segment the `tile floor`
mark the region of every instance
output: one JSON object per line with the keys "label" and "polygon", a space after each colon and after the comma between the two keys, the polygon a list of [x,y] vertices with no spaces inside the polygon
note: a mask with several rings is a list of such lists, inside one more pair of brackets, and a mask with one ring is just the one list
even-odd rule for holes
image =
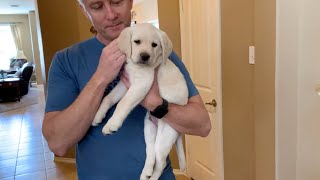
{"label": "tile floor", "polygon": [[53,161],[54,157],[53,153],[49,149],[46,141],[42,135],[41,128],[44,109],[43,87],[38,86],[39,92],[39,103],[34,105],[29,106],[15,110],[0,113],[0,180],[48,180],[63,179],[72,180],[77,179],[75,164],[69,163],[61,163]]}

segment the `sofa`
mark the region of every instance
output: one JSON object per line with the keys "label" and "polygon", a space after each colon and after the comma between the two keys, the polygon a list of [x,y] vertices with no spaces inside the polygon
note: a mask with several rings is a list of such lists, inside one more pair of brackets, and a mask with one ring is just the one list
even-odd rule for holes
{"label": "sofa", "polygon": [[19,77],[20,81],[20,95],[22,96],[27,94],[29,90],[30,86],[30,83],[31,77],[34,71],[34,67],[32,63],[29,62],[24,64],[23,65],[20,69],[21,69],[21,73]]}
{"label": "sofa", "polygon": [[15,74],[11,74],[7,75],[7,78],[19,78],[19,82],[20,96],[22,96],[26,95],[29,91],[30,87],[30,83],[31,77],[34,71],[34,67],[32,63],[30,62],[26,62],[28,63],[24,63],[21,68],[17,71],[16,70]]}

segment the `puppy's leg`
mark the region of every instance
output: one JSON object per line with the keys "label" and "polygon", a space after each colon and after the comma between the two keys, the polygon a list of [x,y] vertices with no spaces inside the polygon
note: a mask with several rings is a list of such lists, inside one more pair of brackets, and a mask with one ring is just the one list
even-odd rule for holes
{"label": "puppy's leg", "polygon": [[146,159],[144,167],[142,173],[140,177],[140,180],[148,180],[151,176],[152,175],[155,162],[155,151],[154,149],[155,141],[157,133],[157,128],[155,124],[151,121],[149,113],[149,111],[146,115],[144,122],[144,134],[146,145]]}
{"label": "puppy's leg", "polygon": [[92,126],[96,126],[100,123],[101,123],[106,114],[110,107],[111,107],[116,103],[124,96],[127,91],[127,89],[123,82],[121,81],[119,81],[119,82],[109,94],[105,97],[104,98],[98,110],[95,115],[94,119],[92,123]]}
{"label": "puppy's leg", "polygon": [[184,150],[183,146],[182,137],[180,133],[179,135],[176,142],[176,151],[178,156],[180,171],[183,172],[186,170],[186,163]]}
{"label": "puppy's leg", "polygon": [[132,85],[131,86],[125,95],[119,102],[115,111],[113,115],[109,120],[105,126],[104,126],[102,131],[104,135],[106,135],[111,134],[115,132],[122,126],[123,122],[125,119],[135,106],[139,104],[143,99],[146,95],[150,89],[152,84],[153,78],[151,80],[134,84]]}
{"label": "puppy's leg", "polygon": [[158,128],[156,140],[155,145],[156,163],[154,169],[153,174],[150,179],[151,180],[158,180],[162,173],[166,165],[166,160],[174,143],[175,143],[179,135],[177,131],[172,128],[172,127],[161,120],[159,120],[158,123]]}

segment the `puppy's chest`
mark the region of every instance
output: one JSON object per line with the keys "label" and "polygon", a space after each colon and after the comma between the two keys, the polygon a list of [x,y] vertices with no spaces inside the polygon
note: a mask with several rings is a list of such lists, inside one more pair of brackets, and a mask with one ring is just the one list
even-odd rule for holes
{"label": "puppy's chest", "polygon": [[129,77],[131,84],[134,83],[146,83],[151,81],[152,83],[154,76],[154,69],[150,67],[145,66],[141,66],[137,65],[130,63],[132,64],[126,64],[125,66],[125,70]]}

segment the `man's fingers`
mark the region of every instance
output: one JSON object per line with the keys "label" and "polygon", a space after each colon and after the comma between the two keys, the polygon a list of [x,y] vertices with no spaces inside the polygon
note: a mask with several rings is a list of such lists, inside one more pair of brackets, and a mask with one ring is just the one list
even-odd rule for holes
{"label": "man's fingers", "polygon": [[119,71],[125,61],[126,57],[124,54],[122,55],[115,60],[114,62],[114,66],[117,70],[119,67]]}
{"label": "man's fingers", "polygon": [[119,50],[118,45],[117,47],[117,43],[115,40],[113,41],[108,45],[104,48],[105,53],[109,54],[110,55],[111,55],[118,52]]}
{"label": "man's fingers", "polygon": [[123,63],[126,58],[126,55],[122,53],[117,59],[116,61],[122,62]]}
{"label": "man's fingers", "polygon": [[119,56],[116,61],[121,64],[123,64],[124,63],[126,59],[126,55],[122,53],[123,54]]}
{"label": "man's fingers", "polygon": [[123,55],[125,55],[119,50],[112,55],[114,60],[116,60],[116,61]]}
{"label": "man's fingers", "polygon": [[114,45],[109,48],[111,48],[110,51],[113,55],[114,54],[118,52],[119,50],[120,52],[120,50],[117,45],[116,42]]}

